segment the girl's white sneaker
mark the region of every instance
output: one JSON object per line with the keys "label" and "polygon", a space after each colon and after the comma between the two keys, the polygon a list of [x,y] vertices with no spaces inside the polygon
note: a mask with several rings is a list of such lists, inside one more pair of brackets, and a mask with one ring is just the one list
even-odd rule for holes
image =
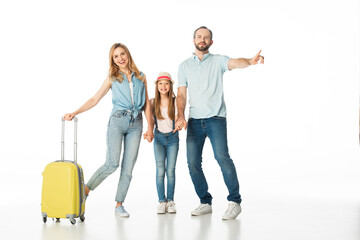
{"label": "girl's white sneaker", "polygon": [[160,214],[165,214],[166,212],[166,207],[167,203],[166,202],[162,202],[158,205],[157,209],[157,213]]}
{"label": "girl's white sneaker", "polygon": [[173,201],[169,201],[166,206],[168,214],[169,213],[176,213],[176,205]]}

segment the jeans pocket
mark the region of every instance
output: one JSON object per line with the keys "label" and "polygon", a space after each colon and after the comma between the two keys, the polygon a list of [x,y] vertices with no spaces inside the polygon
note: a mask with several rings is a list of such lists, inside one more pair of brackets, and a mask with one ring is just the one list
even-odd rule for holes
{"label": "jeans pocket", "polygon": [[124,117],[124,112],[119,110],[115,112],[112,114],[112,117],[120,118]]}

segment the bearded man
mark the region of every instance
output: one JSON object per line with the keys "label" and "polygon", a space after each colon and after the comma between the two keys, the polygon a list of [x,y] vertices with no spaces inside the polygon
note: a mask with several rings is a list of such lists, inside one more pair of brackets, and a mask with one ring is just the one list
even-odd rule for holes
{"label": "bearded man", "polygon": [[[240,58],[232,59],[226,56],[209,54],[209,48],[213,44],[212,35],[212,31],[206,27],[202,26],[195,30],[194,35],[193,42],[195,46],[195,53],[189,58],[180,64],[178,74],[178,87],[177,98],[178,118],[175,125],[175,130],[187,129],[187,161],[189,170],[194,187],[197,194],[200,199],[200,205],[190,213],[194,216],[207,214],[212,212],[212,197],[208,190],[208,185],[202,169],[202,153],[206,136],[210,139],[215,158],[220,166],[229,194],[227,198],[229,202],[228,206],[222,217],[225,220],[234,219],[241,213],[241,196],[239,190],[239,184],[235,167],[233,160],[230,158],[227,141],[227,131],[226,108],[224,100],[223,87],[223,75],[225,71],[239,68],[243,68],[260,63],[264,64],[264,57],[260,55],[261,50],[255,57],[250,59],[244,58]],[[187,123],[184,114],[187,97],[187,90],[189,94],[189,118]]]}

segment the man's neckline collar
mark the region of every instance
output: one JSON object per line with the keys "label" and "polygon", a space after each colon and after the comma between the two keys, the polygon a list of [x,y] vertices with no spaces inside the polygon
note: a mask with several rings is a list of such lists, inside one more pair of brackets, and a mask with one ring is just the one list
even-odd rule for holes
{"label": "man's neckline collar", "polygon": [[[210,54],[210,52],[208,52],[208,53],[203,55],[203,59],[201,61],[205,60]],[[196,53],[193,53],[193,59],[196,60],[196,59],[200,61],[200,59],[198,58],[199,57],[194,54]]]}

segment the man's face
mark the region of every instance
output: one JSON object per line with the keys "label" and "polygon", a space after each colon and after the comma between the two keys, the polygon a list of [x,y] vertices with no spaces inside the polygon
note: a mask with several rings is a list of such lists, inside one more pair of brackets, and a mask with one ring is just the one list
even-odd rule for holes
{"label": "man's face", "polygon": [[196,31],[194,40],[194,44],[197,50],[204,52],[208,50],[212,44],[213,42],[210,38],[210,31],[207,29],[200,29]]}

